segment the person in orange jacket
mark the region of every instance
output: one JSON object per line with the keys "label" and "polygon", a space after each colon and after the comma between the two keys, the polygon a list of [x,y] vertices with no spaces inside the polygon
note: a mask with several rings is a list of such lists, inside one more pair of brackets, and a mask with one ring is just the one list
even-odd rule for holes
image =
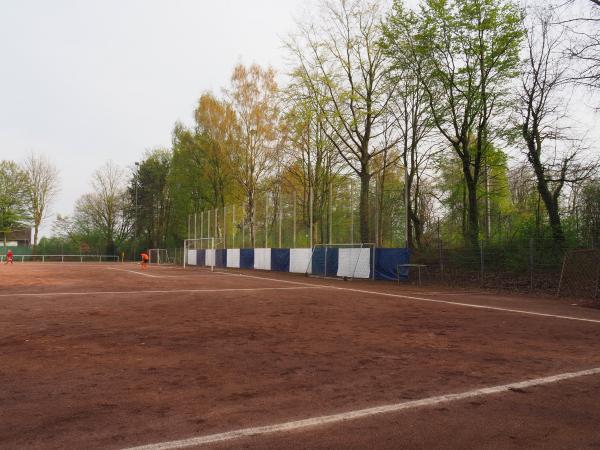
{"label": "person in orange jacket", "polygon": [[145,270],[147,268],[149,260],[149,257],[147,253],[145,252],[143,252],[140,254],[141,258],[141,266],[142,270]]}

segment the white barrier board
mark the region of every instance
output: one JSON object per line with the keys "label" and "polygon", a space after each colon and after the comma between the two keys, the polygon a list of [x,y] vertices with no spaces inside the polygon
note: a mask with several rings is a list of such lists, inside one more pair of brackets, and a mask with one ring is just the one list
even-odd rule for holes
{"label": "white barrier board", "polygon": [[190,265],[197,265],[197,250],[187,250],[187,264]]}
{"label": "white barrier board", "polygon": [[271,270],[271,248],[254,248],[254,269],[265,270]]}
{"label": "white barrier board", "polygon": [[309,265],[311,261],[312,253],[312,249],[308,248],[291,248],[290,251],[290,266],[289,271],[293,273],[303,273],[310,272],[311,267]]}
{"label": "white barrier board", "polygon": [[215,256],[216,252],[215,249],[207,249],[205,255],[205,266],[207,266],[211,267],[215,266]]}
{"label": "white barrier board", "polygon": [[338,248],[338,267],[337,276],[341,277],[368,278],[370,277],[370,256],[372,249],[370,248]]}
{"label": "white barrier board", "polygon": [[239,268],[240,266],[240,249],[227,249],[227,267],[230,268]]}

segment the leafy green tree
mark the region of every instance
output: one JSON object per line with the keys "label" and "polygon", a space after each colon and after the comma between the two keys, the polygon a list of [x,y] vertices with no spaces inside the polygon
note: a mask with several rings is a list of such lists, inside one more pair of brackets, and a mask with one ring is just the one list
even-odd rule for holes
{"label": "leafy green tree", "polygon": [[111,255],[115,254],[131,236],[131,210],[125,184],[125,175],[122,169],[110,162],[93,172],[92,183],[93,191],[80,197],[75,204],[74,225],[77,234],[93,238],[97,245],[97,249]]}
{"label": "leafy green tree", "polygon": [[144,246],[148,248],[157,248],[165,246],[169,231],[172,207],[171,202],[170,187],[168,181],[172,160],[171,150],[157,149],[146,153],[145,157],[137,166],[128,189],[129,197],[129,204],[134,207],[133,215],[135,216],[135,237],[143,242]]}
{"label": "leafy green tree", "polygon": [[27,193],[27,176],[15,161],[2,160],[0,163],[0,232],[3,232],[4,245],[6,248],[6,242],[7,234],[14,230],[27,225],[30,219],[28,212]]}
{"label": "leafy green tree", "polygon": [[389,151],[390,158],[385,159],[390,165],[398,158],[392,151],[400,139],[393,124],[392,99],[395,94],[395,79],[388,77],[389,61],[381,46],[382,30],[381,26],[382,12],[378,1],[346,1],[323,2],[324,15],[321,24],[309,24],[301,28],[301,35],[288,46],[316,99],[325,94],[326,102],[316,102],[329,126],[323,130],[347,165],[360,179],[359,221],[360,225],[360,241],[369,243],[373,236],[370,225],[369,185],[375,172],[372,167],[375,157]]}
{"label": "leafy green tree", "polygon": [[522,15],[518,7],[509,0],[426,0],[421,6],[422,26],[417,38],[418,48],[425,61],[422,80],[427,93],[434,123],[460,160],[466,191],[467,216],[465,237],[472,247],[478,247],[480,228],[480,218],[478,196],[478,187],[481,180],[484,159],[501,126],[497,118],[511,106],[507,101],[511,82],[518,74],[520,44],[523,38]]}
{"label": "leafy green tree", "polygon": [[423,69],[427,61],[419,51],[416,38],[422,25],[419,15],[405,6],[403,0],[395,0],[391,10],[384,24],[382,45],[391,62],[390,77],[396,80],[397,85],[396,94],[393,99],[395,123],[400,132],[401,139],[398,144],[402,157],[403,166],[407,173],[405,179],[408,195],[402,200],[408,210],[408,221],[406,245],[410,248],[421,245],[425,224],[426,202],[421,190],[423,178],[434,154],[431,143],[432,131],[435,127],[428,101],[428,92],[424,87],[428,73]]}

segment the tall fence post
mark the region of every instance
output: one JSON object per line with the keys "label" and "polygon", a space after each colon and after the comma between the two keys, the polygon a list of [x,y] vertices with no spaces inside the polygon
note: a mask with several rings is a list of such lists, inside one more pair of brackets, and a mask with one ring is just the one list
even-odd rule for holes
{"label": "tall fence post", "polygon": [[296,246],[296,192],[294,189],[293,194],[293,248],[297,247]]}
{"label": "tall fence post", "polygon": [[354,244],[354,196],[353,189],[354,181],[351,177],[350,182],[350,215],[351,223],[350,240],[351,244]]}
{"label": "tall fence post", "polygon": [[232,207],[232,248],[235,248],[235,241],[237,228],[236,223],[236,207],[235,203]]}
{"label": "tall fence post", "polygon": [[529,238],[529,261],[530,283],[530,290],[533,291],[534,287],[534,242],[533,238]]}
{"label": "tall fence post", "polygon": [[268,193],[266,193],[265,196],[265,218],[264,222],[265,232],[265,248],[268,248]]}
{"label": "tall fence post", "polygon": [[313,195],[312,186],[309,186],[309,234],[310,248],[313,248]]}
{"label": "tall fence post", "polygon": [[333,188],[332,183],[330,180],[329,187],[329,197],[328,226],[329,230],[328,235],[328,242],[330,245],[333,244],[333,192]]}
{"label": "tall fence post", "polygon": [[282,249],[282,196],[280,192],[279,201],[279,212],[278,216],[279,220],[278,241],[278,247]]}
{"label": "tall fence post", "polygon": [[484,282],[485,271],[484,262],[484,242],[482,239],[480,242],[480,271],[481,283],[483,286]]}

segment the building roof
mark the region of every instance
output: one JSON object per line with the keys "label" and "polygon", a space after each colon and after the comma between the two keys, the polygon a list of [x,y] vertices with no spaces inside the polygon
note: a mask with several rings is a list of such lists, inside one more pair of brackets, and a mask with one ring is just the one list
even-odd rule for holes
{"label": "building roof", "polygon": [[11,232],[7,233],[6,238],[7,241],[27,241],[27,242],[31,241],[31,228],[24,228],[26,229],[14,230]]}

